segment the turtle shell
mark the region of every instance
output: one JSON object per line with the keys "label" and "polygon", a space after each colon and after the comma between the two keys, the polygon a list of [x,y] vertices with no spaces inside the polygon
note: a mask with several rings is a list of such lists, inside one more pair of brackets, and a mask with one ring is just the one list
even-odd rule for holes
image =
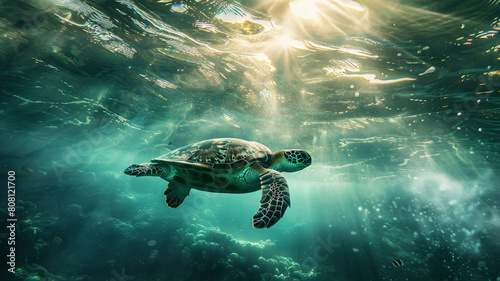
{"label": "turtle shell", "polygon": [[203,167],[230,168],[236,168],[240,162],[248,163],[254,161],[267,161],[272,152],[265,146],[259,143],[247,141],[239,139],[227,138],[215,139],[206,140],[179,148],[152,160],[152,162],[158,163],[167,162],[171,163],[175,162]]}

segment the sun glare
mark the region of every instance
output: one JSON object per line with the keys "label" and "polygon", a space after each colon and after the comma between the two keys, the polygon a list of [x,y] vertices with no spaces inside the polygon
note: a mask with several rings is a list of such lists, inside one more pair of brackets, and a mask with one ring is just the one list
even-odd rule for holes
{"label": "sun glare", "polygon": [[365,9],[362,5],[355,1],[351,0],[332,0],[335,2],[345,7],[354,9],[358,11],[365,11]]}
{"label": "sun glare", "polygon": [[280,35],[274,43],[281,48],[283,48],[287,49],[292,47],[294,43],[294,41],[292,38],[290,33],[286,32],[284,32],[284,33]]}
{"label": "sun glare", "polygon": [[312,19],[318,17],[318,9],[316,4],[316,0],[297,0],[289,2],[290,8],[293,14],[299,17],[308,19]]}

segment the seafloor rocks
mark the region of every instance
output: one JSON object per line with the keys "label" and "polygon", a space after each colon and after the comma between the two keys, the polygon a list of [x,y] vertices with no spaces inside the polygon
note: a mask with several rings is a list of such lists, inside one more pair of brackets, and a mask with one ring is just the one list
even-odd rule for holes
{"label": "seafloor rocks", "polygon": [[70,221],[79,220],[83,219],[83,215],[82,208],[80,205],[76,204],[70,204],[63,209],[65,210],[61,213],[61,217]]}
{"label": "seafloor rocks", "polygon": [[[24,246],[19,248],[20,256],[27,257],[16,265],[19,269],[15,275],[15,280],[108,280],[120,274],[122,269],[126,269],[128,275],[147,280],[158,275],[161,269],[176,268],[175,273],[169,272],[168,280],[196,281],[201,280],[241,281],[298,280],[316,280],[317,273],[307,269],[292,259],[280,255],[278,247],[270,240],[255,242],[240,240],[218,228],[205,226],[201,224],[192,224],[176,230],[171,226],[176,224],[142,213],[128,220],[113,217],[103,210],[84,212],[82,206],[74,203],[62,206],[63,214],[58,218],[37,212],[35,204],[19,201],[20,210],[26,215],[19,222],[17,230],[19,241]],[[62,275],[61,277],[49,273],[44,267],[48,268],[51,272]],[[71,253],[65,257],[60,253]]]}
{"label": "seafloor rocks", "polygon": [[16,274],[14,276],[13,280],[34,281],[50,280],[59,281],[63,281],[67,280],[63,278],[62,277],[53,275],[48,272],[45,268],[39,265],[34,264],[32,265],[27,265],[20,268],[16,270]]}
{"label": "seafloor rocks", "polygon": [[207,227],[198,224],[192,226],[187,229],[179,229],[177,232],[177,246],[180,250],[181,262],[187,267],[191,269],[187,274],[189,280],[202,280],[202,276],[210,276],[214,280],[257,280],[261,281],[274,280],[313,280],[317,273],[313,272],[306,272],[301,265],[289,258],[276,255],[276,245],[270,241],[251,242],[236,239],[230,234],[223,232],[219,228]]}
{"label": "seafloor rocks", "polygon": [[16,248],[18,256],[22,256],[26,258],[17,260],[17,265],[24,265],[25,262],[30,262],[37,260],[48,252],[49,246],[49,229],[53,228],[57,222],[56,218],[45,215],[41,212],[37,212],[37,206],[29,201],[20,200],[16,202],[16,217],[20,218],[16,224],[16,245],[22,245],[22,247],[18,247]]}

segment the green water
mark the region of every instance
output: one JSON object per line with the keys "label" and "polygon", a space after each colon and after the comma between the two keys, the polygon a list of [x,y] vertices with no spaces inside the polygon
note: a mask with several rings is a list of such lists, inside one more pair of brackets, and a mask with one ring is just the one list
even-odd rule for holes
{"label": "green water", "polygon": [[[15,173],[16,231],[4,227],[0,234],[2,249],[2,280],[491,280],[500,281],[499,262],[499,113],[500,1],[355,1],[351,0],[241,1],[128,1],[50,1],[1,1],[0,36],[0,116],[2,174]],[[286,173],[292,205],[282,219],[270,229],[253,229],[251,217],[259,207],[260,193],[220,194],[193,190],[179,208],[168,208],[163,193],[168,183],[159,178],[126,176],[122,171],[132,164],[144,163],[185,145],[212,138],[237,138],[259,142],[273,150],[302,149],[311,153],[313,165],[297,173]],[[5,223],[10,224],[7,185],[0,206]],[[15,273],[9,272],[10,239],[15,236]],[[400,258],[404,265],[393,267],[392,261]]]}

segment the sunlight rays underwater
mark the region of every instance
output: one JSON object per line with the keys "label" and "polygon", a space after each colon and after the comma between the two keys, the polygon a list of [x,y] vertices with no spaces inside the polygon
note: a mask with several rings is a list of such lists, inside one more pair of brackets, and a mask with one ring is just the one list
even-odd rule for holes
{"label": "sunlight rays underwater", "polygon": [[[20,29],[13,19],[0,21],[6,32],[0,60],[5,63],[2,115],[11,118],[1,126],[16,141],[2,140],[6,159],[21,167],[28,164],[34,172],[21,174],[20,182],[29,187],[21,196],[37,205],[41,215],[28,203],[22,203],[29,218],[21,231],[29,260],[17,277],[22,280],[49,273],[82,280],[119,278],[112,270],[123,269],[143,280],[204,280],[212,276],[221,280],[386,280],[401,278],[408,280],[499,279],[496,267],[500,223],[498,207],[498,87],[498,19],[492,16],[500,10],[499,1],[422,1],[418,2],[330,0],[213,1],[49,1],[23,1],[24,13],[19,13],[21,4],[1,2],[15,17],[34,19]],[[121,173],[128,163],[142,163],[190,143],[217,137],[234,137],[261,142],[273,150],[300,148],[311,152],[314,164],[303,172],[286,174],[293,204],[278,224],[262,232],[251,228],[251,217],[258,206],[260,194],[217,194],[194,191],[178,209],[167,209],[162,193],[167,183],[157,178],[130,180]],[[400,258],[405,264],[395,269],[390,263]]]}

